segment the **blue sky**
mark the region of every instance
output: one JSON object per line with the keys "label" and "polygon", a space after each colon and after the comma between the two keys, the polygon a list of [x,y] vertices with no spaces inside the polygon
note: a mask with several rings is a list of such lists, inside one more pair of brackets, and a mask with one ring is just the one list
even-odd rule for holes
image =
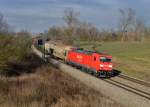
{"label": "blue sky", "polygon": [[117,25],[117,21],[119,16],[119,12],[118,9],[121,8],[132,8],[135,10],[139,17],[140,17],[144,20],[147,25],[150,25],[150,16],[149,12],[150,8],[150,0],[0,0],[0,11],[4,16],[7,21],[14,29],[18,31],[18,30],[25,29],[31,32],[42,32],[46,30],[51,26],[56,25],[63,25],[64,23],[62,19],[62,17],[64,13],[65,8],[67,8],[71,7],[75,10],[79,12],[80,12],[80,19],[91,23],[99,28],[106,28],[110,29],[111,28],[115,28]]}

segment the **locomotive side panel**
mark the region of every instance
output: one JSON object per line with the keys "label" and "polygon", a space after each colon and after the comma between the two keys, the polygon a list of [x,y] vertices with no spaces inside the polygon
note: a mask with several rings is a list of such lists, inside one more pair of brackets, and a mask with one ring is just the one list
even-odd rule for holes
{"label": "locomotive side panel", "polygon": [[[106,55],[103,55],[95,53],[91,54],[87,54],[82,52],[74,51],[70,51],[69,53],[68,51],[67,61],[69,61],[75,64],[80,65],[89,69],[93,70],[97,72],[102,72],[100,71],[107,72],[111,72],[112,70],[112,62],[110,61],[108,61],[112,58]],[[103,59],[103,61],[101,61],[101,57],[102,58],[105,58],[105,60]]]}
{"label": "locomotive side panel", "polygon": [[92,57],[93,56],[84,54],[71,51],[69,53],[68,51],[67,61],[69,61],[82,66],[89,68],[91,67],[91,61]]}

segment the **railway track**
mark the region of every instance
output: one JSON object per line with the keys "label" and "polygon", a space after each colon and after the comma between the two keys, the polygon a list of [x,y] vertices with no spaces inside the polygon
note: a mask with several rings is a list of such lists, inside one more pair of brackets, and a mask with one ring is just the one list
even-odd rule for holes
{"label": "railway track", "polygon": [[[145,98],[149,100],[150,100],[150,83],[145,81],[141,80],[131,77],[128,76],[123,74],[122,74],[118,75],[119,76],[113,78],[113,77],[109,79],[101,79],[104,81],[108,83],[116,86],[125,90],[133,93],[140,96]],[[119,78],[123,79],[122,80],[121,82]],[[64,63],[62,60],[61,63]],[[128,82],[125,81],[130,81]],[[77,67],[76,69],[78,69]]]}
{"label": "railway track", "polygon": [[119,76],[118,74],[118,77],[132,81],[145,86],[150,87],[150,82],[148,82],[138,79],[131,77],[128,76],[124,74],[120,74]]}
{"label": "railway track", "polygon": [[[133,93],[140,96],[145,98],[149,100],[150,100],[150,90],[149,86],[150,88],[150,83],[146,82],[142,80],[137,79],[132,77],[127,76],[123,74],[119,74],[121,75],[118,75],[118,77],[114,77],[113,79],[113,77],[109,79],[101,79],[104,81],[108,83],[116,86],[125,90]],[[131,84],[126,82],[124,81],[129,81],[133,83]],[[117,78],[121,78],[122,80],[121,82],[120,79]],[[60,62],[64,63],[63,61]],[[135,85],[132,85],[133,84]]]}
{"label": "railway track", "polygon": [[104,81],[111,84],[123,89],[138,95],[147,99],[150,100],[150,93],[144,90],[142,90],[136,87],[130,85],[123,82],[118,81],[113,79],[105,79]]}
{"label": "railway track", "polygon": [[[105,79],[101,79],[104,81],[108,83],[123,89],[127,91],[131,92],[137,95],[145,98],[149,100],[150,100],[150,90],[149,86],[150,88],[150,83],[145,81],[141,80],[131,77],[128,76],[123,74],[119,74],[117,78],[121,78],[125,80],[125,81],[129,81],[135,83],[133,84],[138,84],[143,86],[144,87],[146,86],[148,90],[142,90],[141,87],[138,86],[134,87],[136,86],[132,86],[132,84],[128,84],[122,81],[122,82],[118,80],[115,78]],[[64,61],[60,59],[59,62],[63,63],[64,64],[65,64]],[[72,66],[73,68],[81,70],[82,69],[77,68]],[[91,75],[91,73],[88,74]],[[87,71],[86,73],[88,73]],[[94,76],[93,74],[92,76]],[[98,76],[97,78],[99,78]]]}
{"label": "railway track", "polygon": [[[131,77],[124,74],[121,74],[115,77],[113,77],[109,79],[101,79],[104,81],[108,83],[116,86],[125,90],[133,93],[140,96],[145,98],[149,100],[150,100],[150,83],[142,80]],[[62,63],[65,64],[63,60],[58,60]],[[73,67],[73,68],[78,69],[80,68]],[[90,72],[89,74],[91,75]],[[125,82],[128,81],[130,82]],[[98,76],[97,78],[99,78]]]}
{"label": "railway track", "polygon": [[[149,100],[150,100],[150,90],[149,86],[150,88],[150,83],[145,81],[141,80],[131,77],[128,76],[123,74],[122,74],[118,75],[119,76],[113,78],[113,77],[109,79],[101,79],[104,81],[108,83],[116,86],[125,90],[133,93],[140,96],[145,98]],[[63,60],[58,60],[62,63],[65,64]],[[125,81],[129,81],[133,83],[132,84],[128,83],[130,82],[126,83]],[[73,67],[73,68],[78,69],[80,68]],[[123,79],[122,80],[121,82],[119,78]],[[147,89],[146,91],[145,88],[142,87],[146,87]],[[90,72],[89,74],[91,75]],[[98,76],[97,78],[99,78]],[[132,85],[133,84],[135,85]]]}
{"label": "railway track", "polygon": [[124,89],[131,92],[136,94],[142,97],[146,98],[150,100],[150,83],[142,80],[138,79],[122,74],[121,74],[116,77],[110,79],[106,79],[103,81],[105,81],[116,86]]}
{"label": "railway track", "polygon": [[[55,66],[59,68],[61,70],[67,73],[78,80],[79,80],[90,87],[91,87],[105,95],[111,98],[116,101],[125,106],[132,107],[149,107],[150,103],[150,90],[149,85],[145,85],[145,82],[144,84],[133,80],[133,81],[130,79],[126,79],[126,77],[120,76],[114,77],[110,79],[102,79],[102,81],[100,81],[98,77],[96,79],[94,75],[93,76],[88,76],[87,73],[83,73],[79,71],[81,71],[81,69],[75,69],[75,67],[71,67],[65,64],[64,63],[63,61],[56,59],[50,59],[50,63]],[[43,53],[42,53],[39,51],[33,46],[32,47],[33,51],[40,57],[43,59]],[[134,86],[137,85],[139,86]],[[88,74],[90,75],[90,73]]]}

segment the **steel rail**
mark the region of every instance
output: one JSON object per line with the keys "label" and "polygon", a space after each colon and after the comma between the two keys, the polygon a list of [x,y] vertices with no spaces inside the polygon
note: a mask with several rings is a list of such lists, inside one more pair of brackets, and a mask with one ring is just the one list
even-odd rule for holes
{"label": "steel rail", "polygon": [[119,76],[118,74],[118,77],[131,81],[145,86],[150,87],[150,82],[145,82],[147,81],[142,80],[132,77],[128,76],[124,74],[120,74]]}
{"label": "steel rail", "polygon": [[111,80],[107,79],[108,80],[105,79],[104,81],[111,84],[123,89],[138,95],[147,99],[150,100],[150,94],[143,91],[137,89],[124,84],[117,81],[112,80],[110,79]]}

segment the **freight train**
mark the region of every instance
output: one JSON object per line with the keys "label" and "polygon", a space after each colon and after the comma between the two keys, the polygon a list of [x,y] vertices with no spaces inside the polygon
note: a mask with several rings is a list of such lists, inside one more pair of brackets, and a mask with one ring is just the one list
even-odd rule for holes
{"label": "freight train", "polygon": [[44,45],[46,53],[51,57],[56,57],[64,60],[67,64],[78,67],[84,69],[88,70],[87,71],[92,73],[97,76],[102,77],[111,77],[111,76],[113,73],[113,67],[112,60],[112,56],[102,53],[94,51],[85,50],[81,48],[77,48],[69,45],[66,45],[58,41],[47,41]]}

